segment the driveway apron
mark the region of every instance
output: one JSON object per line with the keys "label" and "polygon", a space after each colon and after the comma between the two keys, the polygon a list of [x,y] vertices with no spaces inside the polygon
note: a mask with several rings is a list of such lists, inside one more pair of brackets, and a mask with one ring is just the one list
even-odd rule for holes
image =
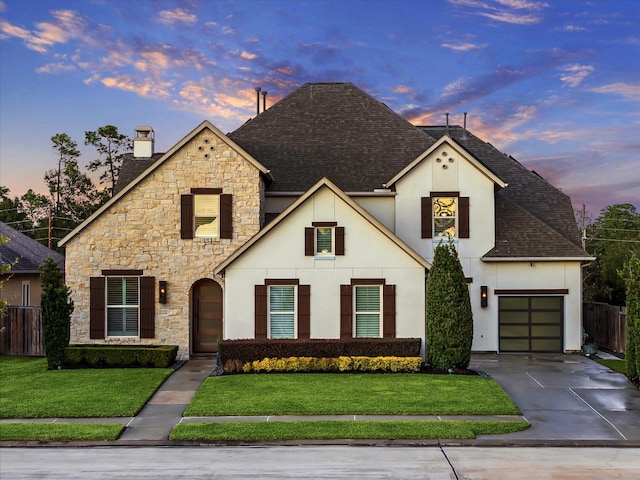
{"label": "driveway apron", "polygon": [[624,375],[616,373],[589,358],[576,354],[532,354],[472,354],[470,368],[484,372],[499,383],[519,407],[523,415],[532,425],[528,430],[498,436],[502,439],[525,440],[600,440],[635,441],[640,440],[640,393]]}

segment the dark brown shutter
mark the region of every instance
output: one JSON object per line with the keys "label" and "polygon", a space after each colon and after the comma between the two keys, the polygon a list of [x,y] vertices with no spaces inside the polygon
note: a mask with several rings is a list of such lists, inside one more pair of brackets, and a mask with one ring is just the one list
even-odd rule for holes
{"label": "dark brown shutter", "polygon": [[433,238],[433,231],[432,204],[431,197],[421,197],[421,238]]}
{"label": "dark brown shutter", "polygon": [[233,232],[233,223],[232,200],[232,194],[221,194],[220,197],[220,238],[227,239],[231,239]]}
{"label": "dark brown shutter", "polygon": [[140,282],[140,338],[155,338],[155,277],[146,277],[141,277]]}
{"label": "dark brown shutter", "polygon": [[345,227],[335,227],[335,255],[345,255]]}
{"label": "dark brown shutter", "polygon": [[105,277],[90,277],[90,339],[105,339],[105,321],[106,317],[105,294]]}
{"label": "dark brown shutter", "polygon": [[352,338],[353,334],[353,325],[352,321],[353,317],[353,312],[352,285],[340,285],[340,338]]}
{"label": "dark brown shutter", "polygon": [[193,195],[185,194],[181,196],[181,229],[180,231],[181,239],[192,239],[194,234],[194,220],[193,199]]}
{"label": "dark brown shutter", "polygon": [[383,285],[383,338],[395,338],[396,334],[396,285]]}
{"label": "dark brown shutter", "polygon": [[314,256],[314,251],[315,241],[314,236],[315,232],[315,228],[311,227],[305,227],[305,256]]}
{"label": "dark brown shutter", "polygon": [[255,339],[267,339],[267,285],[255,285]]}
{"label": "dark brown shutter", "polygon": [[470,221],[469,197],[459,197],[459,231],[458,238],[469,238],[470,236],[469,219]]}
{"label": "dark brown shutter", "polygon": [[303,339],[310,339],[310,285],[299,285],[298,290],[298,338]]}

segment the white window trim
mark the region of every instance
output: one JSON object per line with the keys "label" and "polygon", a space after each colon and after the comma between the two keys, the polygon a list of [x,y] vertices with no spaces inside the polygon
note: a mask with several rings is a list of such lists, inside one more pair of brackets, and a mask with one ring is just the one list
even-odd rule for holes
{"label": "white window trim", "polygon": [[[438,243],[441,241],[449,241],[458,242],[459,224],[459,204],[458,197],[434,196],[431,201],[432,201],[432,227],[433,231],[432,242],[434,243]],[[454,224],[455,234],[453,235],[446,234],[444,235],[438,235],[436,232],[436,219],[443,218],[452,218],[450,217],[436,216],[435,213],[436,208],[435,207],[436,200],[440,198],[451,198],[454,200],[455,208]]]}
{"label": "white window trim", "polygon": [[[193,221],[194,229],[194,238],[220,238],[220,194],[210,193],[199,193],[193,195],[193,213],[194,217]],[[215,214],[215,218],[213,222],[215,228],[215,232],[208,234],[198,234],[198,229],[203,227],[205,225],[197,226],[197,218],[199,218],[197,208],[198,198],[202,198],[204,197],[216,197],[217,205],[217,213]],[[205,217],[205,215],[201,215],[201,217]]]}
{"label": "white window trim", "polygon": [[[141,277],[129,275],[114,275],[105,277],[105,286],[104,290],[105,296],[105,338],[140,338],[140,328],[141,330],[140,321],[141,299]],[[138,288],[138,301],[136,306],[137,312],[137,335],[109,335],[109,308],[119,308],[124,309],[133,307],[133,305],[110,305],[108,302],[108,294],[109,290],[108,283],[109,278],[133,278],[137,280]]]}
{"label": "white window trim", "polygon": [[[335,227],[321,226],[323,227],[317,226],[319,227],[314,227],[314,256],[319,259],[335,259]],[[317,237],[319,229],[329,229],[331,233],[331,250],[328,252],[318,252],[318,244]]]}
{"label": "white window trim", "polygon": [[[293,313],[293,339],[298,338],[298,327],[297,323],[298,315],[298,285],[283,284],[279,285],[277,284],[267,285],[267,338],[274,338],[271,334],[271,317],[272,313]],[[293,287],[294,308],[293,312],[271,312],[271,297],[270,292],[272,287]],[[282,339],[280,336],[278,339]]]}
{"label": "white window trim", "polygon": [[[352,330],[354,338],[382,338],[383,336],[384,304],[383,306],[384,297],[383,284],[378,284],[376,285],[355,285],[351,288],[353,288],[353,328]],[[380,304],[378,312],[369,312],[371,311],[358,312],[356,308],[357,289],[363,287],[377,287],[379,290],[379,302]],[[366,314],[377,313],[379,316],[378,337],[357,337],[357,314]]]}

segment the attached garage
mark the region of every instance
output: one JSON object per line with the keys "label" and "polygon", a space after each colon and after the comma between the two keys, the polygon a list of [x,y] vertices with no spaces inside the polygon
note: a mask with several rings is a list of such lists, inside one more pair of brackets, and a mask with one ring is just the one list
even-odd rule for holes
{"label": "attached garage", "polygon": [[499,352],[562,352],[564,343],[563,335],[565,310],[563,295],[548,296],[539,296],[499,295]]}

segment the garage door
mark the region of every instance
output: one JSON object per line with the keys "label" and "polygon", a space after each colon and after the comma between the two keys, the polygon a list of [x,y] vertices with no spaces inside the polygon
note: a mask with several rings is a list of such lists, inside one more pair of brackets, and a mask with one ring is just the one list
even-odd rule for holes
{"label": "garage door", "polygon": [[564,297],[556,296],[499,296],[499,342],[500,352],[563,352],[564,311]]}

